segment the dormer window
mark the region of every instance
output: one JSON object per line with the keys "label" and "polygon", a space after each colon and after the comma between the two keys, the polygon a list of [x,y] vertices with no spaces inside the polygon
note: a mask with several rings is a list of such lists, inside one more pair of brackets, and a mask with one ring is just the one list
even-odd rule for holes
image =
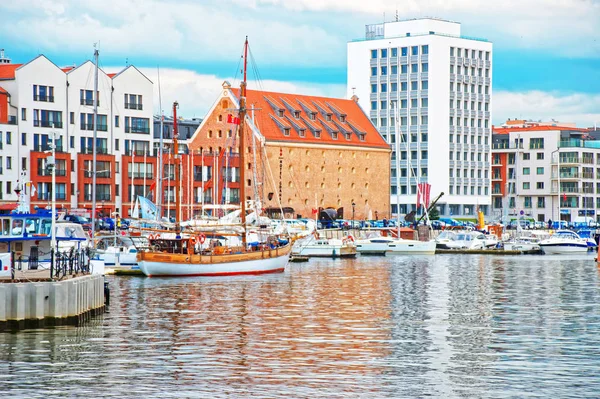
{"label": "dormer window", "polygon": [[284,110],[280,109],[278,112],[278,116],[280,117],[284,117]]}
{"label": "dormer window", "polygon": [[284,134],[285,136],[289,136],[290,134],[290,128],[284,128]]}
{"label": "dormer window", "polygon": [[336,132],[332,132],[332,139],[337,140],[338,138],[338,133]]}
{"label": "dormer window", "polygon": [[315,119],[316,121],[316,113],[310,113],[309,115],[309,119],[314,121]]}
{"label": "dormer window", "polygon": [[345,121],[346,123],[346,117],[345,115],[341,115],[340,117],[340,121],[344,123]]}
{"label": "dormer window", "polygon": [[300,117],[300,113],[299,111],[295,111],[294,113],[294,117],[295,119],[299,119]]}
{"label": "dormer window", "polygon": [[366,134],[362,133],[358,135],[360,136],[359,137],[360,141],[365,141],[365,135]]}
{"label": "dormer window", "polygon": [[300,129],[299,132],[299,136],[301,137],[305,137],[305,129]]}
{"label": "dormer window", "polygon": [[327,114],[326,117],[326,121],[331,122],[332,120],[332,116],[331,114]]}
{"label": "dormer window", "polygon": [[315,131],[315,133],[314,133],[316,138],[320,138],[321,136],[321,131]]}
{"label": "dormer window", "polygon": [[345,133],[345,136],[346,140],[351,140],[351,134],[349,133]]}

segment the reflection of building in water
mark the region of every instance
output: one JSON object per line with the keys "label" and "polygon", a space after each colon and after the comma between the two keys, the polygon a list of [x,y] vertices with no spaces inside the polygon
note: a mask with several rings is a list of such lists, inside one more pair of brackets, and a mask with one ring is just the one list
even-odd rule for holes
{"label": "reflection of building in water", "polygon": [[247,389],[248,384],[277,385],[277,393],[285,392],[285,387],[301,386],[305,389],[321,390],[329,385],[364,379],[364,383],[358,385],[370,392],[373,384],[368,383],[369,379],[377,378],[383,372],[377,360],[388,356],[390,301],[388,277],[389,269],[372,263],[358,266],[332,267],[325,261],[307,276],[292,280],[288,274],[254,279],[250,278],[198,280],[184,286],[165,280],[163,284],[148,282],[155,286],[144,290],[148,328],[161,332],[160,336],[149,340],[149,346],[168,339],[173,363],[181,365],[181,369],[170,371],[180,379],[184,379],[197,370],[188,370],[190,359],[185,356],[193,347],[193,356],[198,356],[198,363],[211,365],[203,378],[214,383],[227,385],[228,389]]}

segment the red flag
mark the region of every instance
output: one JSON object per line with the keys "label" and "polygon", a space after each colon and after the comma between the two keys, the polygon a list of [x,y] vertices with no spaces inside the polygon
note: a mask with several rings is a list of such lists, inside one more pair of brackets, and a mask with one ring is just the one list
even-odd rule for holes
{"label": "red flag", "polygon": [[417,194],[417,209],[422,205],[423,205],[427,208],[429,207],[430,201],[431,184],[427,183],[418,183]]}
{"label": "red flag", "polygon": [[429,208],[430,200],[431,184],[427,183],[425,183],[424,186],[425,187],[424,194],[424,199],[425,207],[428,208]]}
{"label": "red flag", "polygon": [[566,203],[567,199],[567,196],[565,192],[563,195],[563,199]]}
{"label": "red flag", "polygon": [[228,114],[227,119],[227,123],[238,125],[240,124],[240,120],[239,117],[235,117],[231,114]]}
{"label": "red flag", "polygon": [[420,208],[421,202],[421,183],[418,183],[417,190],[416,208],[417,210]]}
{"label": "red flag", "polygon": [[312,210],[312,214],[317,214],[318,212],[318,210],[314,208]]}

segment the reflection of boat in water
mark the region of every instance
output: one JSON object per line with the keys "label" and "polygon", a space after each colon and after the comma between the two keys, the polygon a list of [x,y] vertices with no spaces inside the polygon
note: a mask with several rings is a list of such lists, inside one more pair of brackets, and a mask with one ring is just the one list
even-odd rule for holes
{"label": "reflection of boat in water", "polygon": [[312,234],[301,240],[296,241],[292,253],[293,255],[313,257],[346,258],[351,257],[355,257],[357,253],[357,247],[352,238],[347,237],[342,239],[332,238],[325,238],[321,237],[317,234]]}
{"label": "reflection of boat in water", "polygon": [[586,241],[578,236],[575,232],[568,230],[558,230],[549,238],[538,243],[546,254],[557,254],[580,253],[585,253],[588,249],[588,245]]}
{"label": "reflection of boat in water", "polygon": [[436,247],[436,241],[422,241],[407,239],[397,238],[389,236],[382,236],[380,232],[369,232],[366,237],[356,240],[355,244],[359,253],[364,254],[395,255],[399,255],[434,254]]}

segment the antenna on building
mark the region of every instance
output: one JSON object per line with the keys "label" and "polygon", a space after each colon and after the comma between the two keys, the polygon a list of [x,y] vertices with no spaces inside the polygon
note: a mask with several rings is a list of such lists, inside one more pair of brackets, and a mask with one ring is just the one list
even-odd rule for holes
{"label": "antenna on building", "polygon": [[128,57],[126,57],[126,62],[125,63],[126,67],[129,66],[128,63]]}
{"label": "antenna on building", "polygon": [[0,64],[10,64],[11,62],[10,58],[6,57],[5,58],[5,54],[4,49],[0,49]]}
{"label": "antenna on building", "polygon": [[356,87],[352,87],[351,90],[352,88],[353,95],[354,97],[355,93]]}

